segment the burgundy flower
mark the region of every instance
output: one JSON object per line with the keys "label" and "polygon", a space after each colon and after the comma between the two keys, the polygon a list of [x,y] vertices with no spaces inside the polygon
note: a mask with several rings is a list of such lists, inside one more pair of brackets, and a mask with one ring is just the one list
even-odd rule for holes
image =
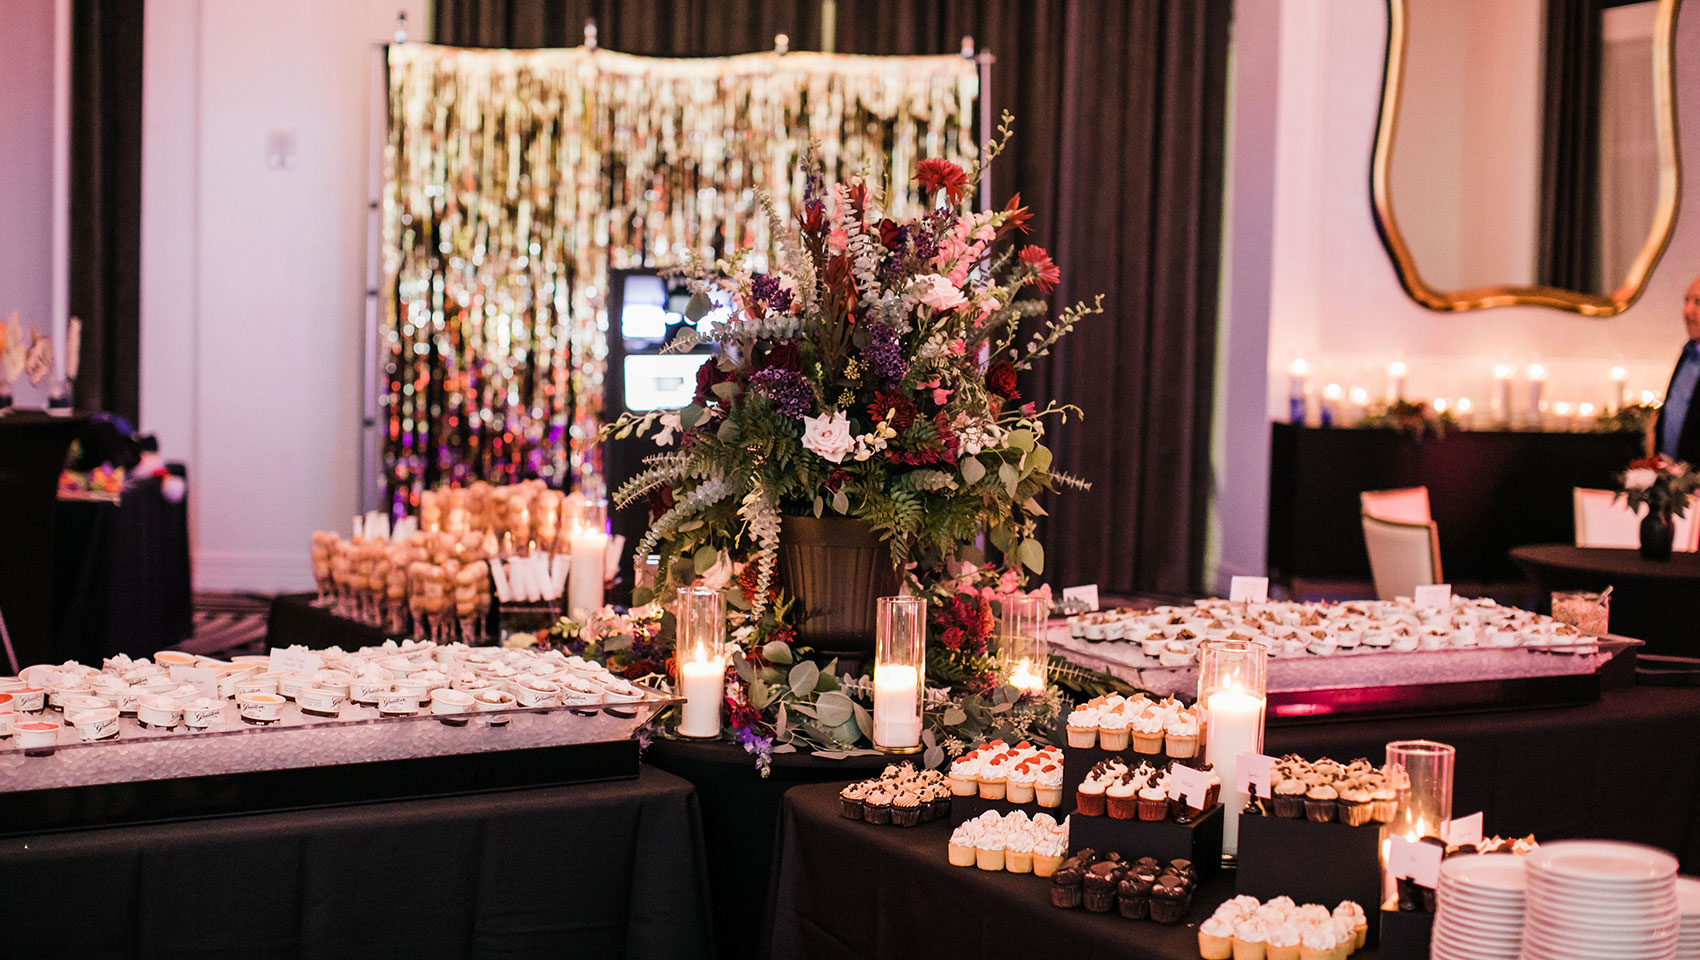
{"label": "burgundy flower", "polygon": [[664,514],[675,505],[675,499],[672,491],[669,487],[661,486],[649,491],[647,497],[649,510],[652,522]]}
{"label": "burgundy flower", "polygon": [[1028,245],[1020,250],[1019,257],[1023,265],[1034,271],[1037,284],[1040,290],[1045,293],[1051,292],[1060,279],[1060,270],[1043,248],[1035,245]]}
{"label": "burgundy flower", "polygon": [[1000,360],[991,364],[986,371],[986,383],[989,390],[994,394],[1007,400],[1015,400],[1021,398],[1017,385],[1017,374],[1014,365],[1008,361]]}
{"label": "burgundy flower", "polygon": [[921,160],[917,167],[915,181],[921,186],[926,196],[930,197],[941,189],[945,191],[952,205],[960,203],[968,181],[967,173],[958,165],[950,161],[937,158]]}
{"label": "burgundy flower", "polygon": [[1032,214],[1029,208],[1020,204],[1020,194],[1016,193],[1006,205],[1004,209],[1009,215],[998,229],[998,239],[1004,237],[1017,230],[1023,233],[1029,232],[1027,224],[1032,218]]}
{"label": "burgundy flower", "polygon": [[800,369],[800,362],[796,344],[792,342],[787,342],[769,349],[759,364],[760,369],[780,368],[795,371]]}
{"label": "burgundy flower", "polygon": [[824,484],[829,491],[836,493],[849,478],[850,474],[847,470],[840,468],[832,470]]}
{"label": "burgundy flower", "polygon": [[721,371],[716,361],[711,359],[699,366],[697,370],[697,387],[693,402],[699,405],[704,404],[715,398],[711,388],[718,383],[735,380],[735,374]]}
{"label": "burgundy flower", "polygon": [[911,399],[895,391],[884,391],[879,393],[867,408],[870,418],[876,422],[887,422],[892,429],[900,433],[912,425],[917,414],[916,406]]}

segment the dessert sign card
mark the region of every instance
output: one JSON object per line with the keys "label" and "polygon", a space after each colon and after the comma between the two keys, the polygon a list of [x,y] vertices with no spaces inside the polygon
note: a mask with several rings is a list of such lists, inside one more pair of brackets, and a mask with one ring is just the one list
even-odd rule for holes
{"label": "dessert sign card", "polygon": [[1088,605],[1090,611],[1098,611],[1100,607],[1098,584],[1082,585],[1063,589],[1063,599],[1068,600],[1078,600]]}
{"label": "dessert sign card", "polygon": [[200,691],[202,696],[215,699],[219,698],[219,679],[217,670],[209,667],[193,667],[180,665],[170,667],[169,675],[173,681],[194,686]]}
{"label": "dessert sign card", "polygon": [[1455,818],[1450,821],[1447,830],[1447,842],[1451,846],[1479,845],[1483,837],[1483,814],[1479,811],[1464,817]]}
{"label": "dessert sign card", "polygon": [[1268,600],[1269,577],[1254,577],[1236,576],[1231,579],[1229,601],[1235,603],[1262,603]]}
{"label": "dessert sign card", "polygon": [[1242,753],[1236,758],[1237,781],[1237,793],[1265,798],[1273,796],[1270,781],[1274,758],[1269,756],[1251,753]]}
{"label": "dessert sign card", "polygon": [[1432,610],[1448,610],[1451,605],[1451,588],[1449,584],[1415,586],[1413,602],[1418,608]]}
{"label": "dessert sign card", "polygon": [[1388,872],[1395,879],[1408,878],[1419,885],[1433,889],[1438,887],[1439,870],[1444,853],[1443,848],[1437,844],[1409,840],[1399,835],[1390,836],[1389,863]]}
{"label": "dessert sign card", "polygon": [[319,669],[322,657],[318,653],[304,649],[294,649],[272,648],[269,652],[268,672],[282,672],[308,676]]}
{"label": "dessert sign card", "polygon": [[1210,775],[1204,771],[1177,763],[1170,770],[1170,775],[1179,786],[1189,805],[1195,807],[1202,807],[1209,790]]}

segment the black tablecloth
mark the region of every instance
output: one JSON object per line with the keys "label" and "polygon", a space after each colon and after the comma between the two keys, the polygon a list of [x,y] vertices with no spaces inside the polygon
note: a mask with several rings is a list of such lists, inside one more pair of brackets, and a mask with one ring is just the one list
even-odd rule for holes
{"label": "black tablecloth", "polygon": [[[54,595],[53,663],[69,659],[98,664],[102,658],[121,653],[144,657],[177,644],[193,631],[193,618],[187,495],[175,504],[161,495],[162,478],[150,476],[129,480],[119,503],[99,500],[60,500],[55,508]],[[184,476],[181,464],[169,468],[179,477]]]}
{"label": "black tablecloth", "polygon": [[1551,590],[1615,588],[1610,600],[1610,629],[1614,633],[1647,641],[1647,652],[1688,656],[1700,655],[1700,553],[1675,553],[1666,561],[1645,560],[1636,549],[1580,548],[1565,544],[1544,544],[1515,548],[1509,555],[1537,587],[1539,610],[1549,613]]}
{"label": "black tablecloth", "polygon": [[781,754],[774,756],[770,776],[762,779],[754,767],[753,758],[740,747],[726,743],[658,740],[645,752],[645,761],[690,781],[697,788],[705,829],[709,878],[716,895],[714,924],[721,957],[755,957],[770,884],[782,799],[786,791],[795,785],[863,778],[877,774],[889,760],[883,757],[852,757],[841,760],[822,759],[805,754]]}
{"label": "black tablecloth", "polygon": [[1398,431],[1377,429],[1320,429],[1273,423],[1267,549],[1271,572],[1284,577],[1369,579],[1370,572],[1361,528],[1359,494],[1363,491],[1422,485],[1429,487],[1433,517],[1437,522],[1445,571],[1453,581],[1502,582],[1517,577],[1506,553],[1519,544],[1568,539],[1573,533],[1572,487],[1609,488],[1628,461],[1642,454],[1642,435],[1496,431],[1454,431],[1442,437],[1420,439]]}
{"label": "black tablecloth", "polygon": [[[1207,918],[1216,905],[1233,895],[1231,878],[1221,873],[1201,884],[1184,924],[1172,926],[1050,906],[1048,879],[950,866],[947,851],[951,825],[945,820],[910,828],[876,826],[841,818],[835,784],[800,786],[786,794],[766,953],[775,960],[888,960],[895,958],[995,958],[999,960],[1125,958],[1140,960],[1195,960],[1199,956],[1196,924]],[[1373,960],[1377,952],[1365,949],[1353,956]]]}
{"label": "black tablecloth", "polygon": [[301,644],[315,650],[337,645],[345,650],[380,644],[391,637],[386,631],[335,615],[327,609],[314,605],[315,594],[291,594],[274,596],[269,610],[266,637],[268,647],[284,647]]}
{"label": "black tablecloth", "polygon": [[69,444],[88,423],[86,418],[52,416],[39,412],[12,409],[0,416],[0,616],[4,617],[20,665],[50,661],[52,654],[55,495]]}
{"label": "black tablecloth", "polygon": [[11,957],[455,957],[687,958],[711,956],[699,817],[690,785],[647,767],[636,780],[139,827],[129,827],[0,840],[0,955]]}

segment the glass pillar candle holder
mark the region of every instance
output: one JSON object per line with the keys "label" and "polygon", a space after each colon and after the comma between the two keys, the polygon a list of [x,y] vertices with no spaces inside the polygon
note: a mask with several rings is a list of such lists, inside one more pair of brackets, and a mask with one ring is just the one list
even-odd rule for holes
{"label": "glass pillar candle holder", "polygon": [[1257,641],[1205,640],[1200,645],[1198,702],[1205,710],[1205,758],[1221,779],[1224,801],[1223,858],[1237,857],[1237,832],[1239,815],[1248,798],[1239,791],[1238,762],[1240,755],[1262,753],[1266,710],[1267,648]]}
{"label": "glass pillar candle holder", "polygon": [[708,739],[720,736],[726,663],[724,597],[720,590],[704,587],[688,587],[680,590],[676,606],[677,633],[676,656],[680,691],[686,700],[677,731],[681,736]]}
{"label": "glass pillar candle holder", "polygon": [[877,599],[874,680],[873,740],[875,748],[890,753],[914,753],[921,751],[921,744],[925,666],[926,601],[919,597],[882,597]]}
{"label": "glass pillar candle holder", "polygon": [[569,531],[570,561],[566,608],[573,619],[582,622],[602,606],[608,543],[606,500],[585,500],[575,505]]}
{"label": "glass pillar candle holder", "polygon": [[1050,601],[1044,597],[1015,595],[1002,598],[1002,616],[998,628],[998,654],[1008,671],[1008,683],[1019,691],[1036,697],[1045,694],[1049,652],[1047,629]]}
{"label": "glass pillar candle holder", "polygon": [[1413,883],[1397,881],[1387,869],[1392,866],[1391,841],[1397,837],[1408,843],[1437,842],[1443,848],[1451,813],[1455,752],[1452,746],[1428,740],[1394,741],[1387,744],[1385,772],[1395,792],[1394,815],[1385,828],[1388,840],[1384,844],[1384,897],[1400,910],[1425,910],[1432,913],[1434,891],[1420,889]]}

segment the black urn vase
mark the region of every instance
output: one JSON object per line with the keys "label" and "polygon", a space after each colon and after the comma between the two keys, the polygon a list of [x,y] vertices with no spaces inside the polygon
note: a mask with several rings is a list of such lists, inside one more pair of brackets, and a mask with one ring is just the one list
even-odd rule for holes
{"label": "black urn vase", "polygon": [[1671,557],[1675,533],[1673,519],[1667,511],[1651,511],[1641,521],[1639,530],[1641,555],[1646,559],[1656,561],[1667,561]]}

